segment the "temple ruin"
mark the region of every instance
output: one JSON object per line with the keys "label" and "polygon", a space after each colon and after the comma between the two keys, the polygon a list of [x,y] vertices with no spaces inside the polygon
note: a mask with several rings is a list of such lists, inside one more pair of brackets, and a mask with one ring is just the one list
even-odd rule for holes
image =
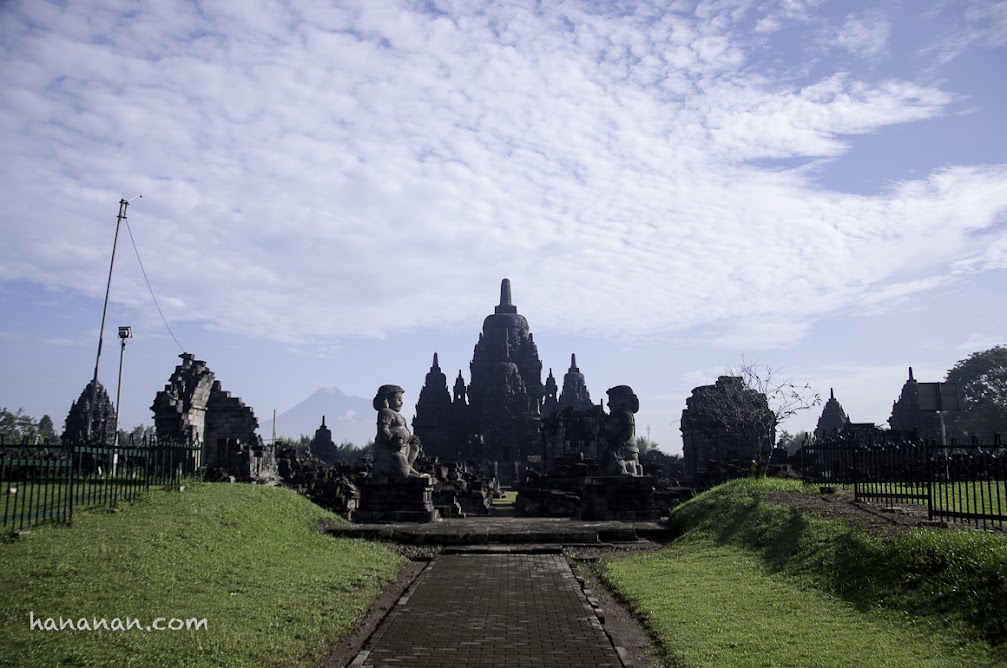
{"label": "temple ruin", "polygon": [[[680,425],[683,443],[683,459],[688,480],[698,483],[714,483],[725,477],[721,472],[725,466],[747,466],[762,454],[770,453],[775,443],[775,419],[764,394],[745,386],[742,377],[721,375],[714,384],[694,388],[683,411]],[[769,430],[753,429],[753,425],[772,424]]]}
{"label": "temple ruin", "polygon": [[202,459],[195,464],[217,472],[221,475],[244,480],[276,477],[276,465],[270,448],[266,448],[256,432],[258,422],[251,408],[222,388],[205,362],[188,353],[179,355],[182,361],[175,369],[164,389],[156,394],[152,407],[155,429],[159,439],[203,444]]}

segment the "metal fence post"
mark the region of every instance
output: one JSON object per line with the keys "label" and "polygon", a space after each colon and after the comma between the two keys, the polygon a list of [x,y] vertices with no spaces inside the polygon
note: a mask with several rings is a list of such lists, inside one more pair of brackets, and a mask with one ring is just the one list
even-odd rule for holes
{"label": "metal fence post", "polygon": [[74,493],[75,468],[74,441],[72,440],[65,444],[67,454],[69,461],[67,468],[68,472],[67,486],[68,494],[68,514],[67,519],[68,523],[72,525],[73,519]]}
{"label": "metal fence post", "polygon": [[934,510],[933,495],[933,469],[931,440],[925,438],[924,443],[927,460],[926,465],[926,479],[928,506],[928,521],[933,521]]}

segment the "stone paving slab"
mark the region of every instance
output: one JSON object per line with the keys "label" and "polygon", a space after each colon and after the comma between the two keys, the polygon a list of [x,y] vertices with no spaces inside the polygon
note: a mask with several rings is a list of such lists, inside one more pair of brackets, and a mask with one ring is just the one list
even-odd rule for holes
{"label": "stone paving slab", "polygon": [[623,663],[565,559],[561,555],[539,554],[449,554],[434,560],[381,624],[351,666],[407,666],[418,668],[505,666],[509,668],[622,668]]}

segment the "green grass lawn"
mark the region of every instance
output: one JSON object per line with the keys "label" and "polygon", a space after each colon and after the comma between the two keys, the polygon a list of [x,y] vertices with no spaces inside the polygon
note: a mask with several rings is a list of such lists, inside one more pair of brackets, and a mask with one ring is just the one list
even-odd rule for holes
{"label": "green grass lawn", "polygon": [[[114,513],[100,508],[76,514],[73,526],[38,526],[30,535],[0,545],[0,666],[245,666],[311,665],[339,635],[349,630],[402,565],[403,559],[377,544],[330,537],[315,530],[319,520],[337,518],[286,489],[247,485],[188,483],[184,492],[159,489]],[[144,629],[159,617],[161,626],[178,625],[170,620],[206,619],[206,629],[173,631],[113,630],[115,620],[137,619]],[[32,614],[37,619],[107,620],[110,629],[48,631],[31,629]]]}
{"label": "green grass lawn", "polygon": [[686,530],[684,537],[659,553],[605,561],[598,565],[603,577],[634,605],[658,639],[670,666],[1007,666],[1007,547],[1003,535],[917,530],[893,541],[876,540],[835,522],[804,516],[790,508],[761,501],[762,492],[795,485],[771,480],[741,480],[722,485],[675,510],[672,518]]}
{"label": "green grass lawn", "polygon": [[508,505],[512,505],[517,497],[517,492],[510,490],[506,490],[501,497],[492,499],[492,504],[501,506]]}

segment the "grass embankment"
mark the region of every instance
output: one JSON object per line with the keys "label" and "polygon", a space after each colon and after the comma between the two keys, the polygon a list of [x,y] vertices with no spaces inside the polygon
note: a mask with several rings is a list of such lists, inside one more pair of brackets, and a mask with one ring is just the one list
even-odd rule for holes
{"label": "grass embankment", "polygon": [[[184,492],[157,490],[115,513],[97,509],[78,514],[72,526],[37,527],[30,535],[0,546],[0,666],[263,666],[311,664],[341,634],[350,629],[402,565],[402,558],[373,543],[333,538],[315,530],[319,520],[337,518],[286,489],[247,485],[188,483]],[[105,620],[110,629],[46,631],[30,629],[31,614],[35,619],[74,620]],[[159,617],[158,626],[178,626],[173,620],[207,619],[206,629],[145,631]],[[114,620],[137,619],[143,629],[114,631]]]}
{"label": "grass embankment", "polygon": [[672,517],[687,533],[660,553],[604,561],[600,566],[604,578],[630,600],[660,642],[669,666],[704,666],[984,666],[1007,665],[1007,540],[1002,535],[918,529],[891,540],[875,539],[837,522],[806,516],[789,507],[762,501],[763,492],[780,489],[800,489],[800,484],[765,479],[733,481],[705,493],[676,510]]}

